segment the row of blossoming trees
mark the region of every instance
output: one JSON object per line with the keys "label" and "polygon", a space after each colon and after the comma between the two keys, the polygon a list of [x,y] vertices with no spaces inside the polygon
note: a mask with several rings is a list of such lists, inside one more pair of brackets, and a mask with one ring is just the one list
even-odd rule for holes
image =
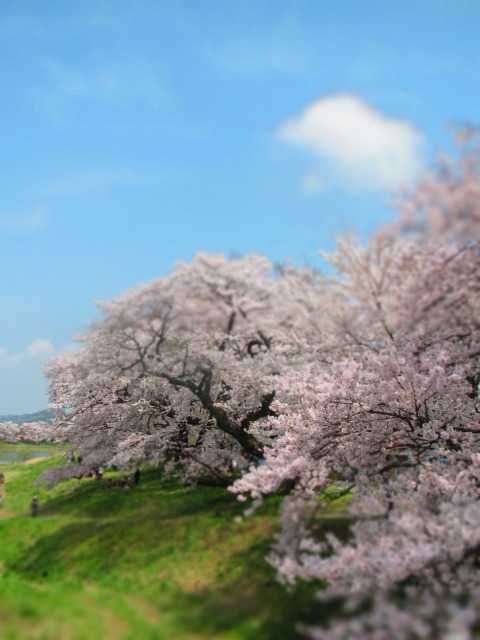
{"label": "row of blossoming trees", "polygon": [[[397,218],[373,236],[366,245],[343,239],[333,254],[325,257],[333,267],[327,276],[287,264],[275,269],[266,258],[250,255],[230,260],[220,255],[199,254],[189,263],[180,263],[172,273],[124,293],[118,298],[101,304],[101,319],[86,328],[78,351],[56,357],[48,367],[51,401],[64,434],[82,455],[86,469],[98,464],[125,466],[148,460],[190,483],[212,483],[228,486],[255,507],[265,495],[281,490],[285,495],[280,530],[270,559],[282,581],[321,580],[326,586],[321,597],[342,597],[346,608],[340,620],[304,633],[315,639],[469,638],[480,621],[480,410],[480,186],[477,149],[464,153],[457,163],[443,162],[437,171],[400,199]],[[347,541],[322,533],[319,519],[324,501],[347,490],[350,494],[351,535]],[[45,479],[51,482],[79,471],[70,464],[47,472]]]}
{"label": "row of blossoming trees", "polygon": [[24,442],[40,443],[41,442],[49,442],[57,440],[60,434],[58,430],[48,423],[44,421],[37,421],[28,423],[24,423],[20,425],[12,421],[0,422],[0,441],[11,443]]}

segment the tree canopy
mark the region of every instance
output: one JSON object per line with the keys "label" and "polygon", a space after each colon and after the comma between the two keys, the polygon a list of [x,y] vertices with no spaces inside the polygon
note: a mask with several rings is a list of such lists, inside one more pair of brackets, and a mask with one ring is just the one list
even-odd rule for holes
{"label": "tree canopy", "polygon": [[[250,494],[257,502],[287,481],[296,487],[283,506],[283,526],[271,557],[282,581],[317,578],[328,583],[322,597],[346,596],[348,606],[344,618],[329,629],[311,630],[312,639],[382,638],[471,638],[471,630],[480,624],[479,556],[480,548],[480,208],[477,154],[463,157],[459,167],[443,166],[437,175],[429,177],[400,202],[399,217],[372,237],[365,247],[342,242],[330,259],[338,271],[337,284],[350,311],[341,354],[327,369],[315,363],[299,371],[287,371],[282,380],[284,400],[280,391],[272,407],[278,415],[269,421],[282,433],[265,452],[266,464],[250,471],[233,486],[241,495]],[[332,493],[332,482],[336,492],[351,491],[352,536],[346,543],[331,535],[319,536],[316,514]]]}
{"label": "tree canopy", "polygon": [[[282,581],[319,579],[327,585],[321,597],[345,597],[347,609],[343,620],[305,632],[318,639],[381,638],[466,638],[480,621],[480,582],[477,575],[480,546],[480,186],[477,148],[466,149],[457,162],[442,160],[437,170],[397,199],[397,216],[363,244],[353,239],[339,240],[336,251],[326,257],[332,268],[324,275],[288,264],[275,269],[268,259],[255,255],[229,259],[219,254],[197,254],[191,262],[182,262],[170,273],[101,304],[101,318],[86,329],[78,351],[54,358],[48,368],[51,401],[65,434],[83,457],[86,469],[97,463],[125,466],[144,461],[162,464],[166,473],[176,473],[187,482],[212,482],[227,485],[243,499],[253,498],[253,509],[265,495],[281,490],[284,494],[282,526],[270,558]],[[325,501],[350,493],[351,536],[346,540],[323,534],[317,518]],[[50,480],[66,472],[52,470]]]}
{"label": "tree canopy", "polygon": [[47,374],[51,380],[50,398],[58,413],[56,422],[66,424],[69,439],[83,455],[85,465],[110,463],[123,466],[142,460],[165,464],[166,471],[175,471],[191,481],[204,481],[230,484],[232,471],[246,467],[252,459],[261,459],[266,444],[276,435],[266,420],[273,413],[271,407],[277,385],[286,369],[299,367],[311,356],[302,349],[307,335],[318,333],[318,316],[321,312],[323,283],[311,270],[285,265],[277,269],[265,258],[254,255],[229,260],[223,255],[197,254],[191,263],[179,263],[173,273],[125,292],[117,299],[100,304],[102,319],[92,324],[80,338],[82,346],[77,352],[60,355],[49,364]]}

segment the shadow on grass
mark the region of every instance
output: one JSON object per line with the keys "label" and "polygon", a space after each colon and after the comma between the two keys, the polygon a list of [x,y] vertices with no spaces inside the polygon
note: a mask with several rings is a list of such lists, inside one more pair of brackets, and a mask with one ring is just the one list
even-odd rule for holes
{"label": "shadow on grass", "polygon": [[[324,586],[318,581],[311,582],[299,581],[288,587],[277,582],[275,570],[266,560],[271,548],[271,536],[266,536],[236,554],[232,555],[224,573],[219,575],[219,582],[210,588],[177,595],[178,609],[189,631],[210,637],[220,637],[234,629],[240,632],[242,640],[297,640],[302,637],[301,628],[321,624],[325,625],[341,611],[342,600],[337,598],[322,603],[317,596]],[[329,517],[324,524],[325,529],[344,539],[349,536],[350,520],[343,517]]]}
{"label": "shadow on grass", "polygon": [[[38,538],[28,547],[18,550],[5,567],[6,571],[36,582],[59,581],[88,582],[109,588],[120,607],[124,594],[133,592],[159,608],[168,600],[169,613],[184,636],[221,637],[225,634],[248,640],[287,640],[299,638],[297,623],[311,624],[323,621],[335,613],[335,607],[319,603],[315,595],[321,586],[302,583],[289,590],[276,582],[274,569],[265,561],[271,542],[271,532],[276,523],[278,498],[266,502],[260,513],[241,524],[235,523],[232,517],[244,511],[233,495],[223,489],[204,487],[188,491],[172,482],[164,481],[157,469],[144,473],[139,487],[129,490],[107,487],[105,481],[86,480],[74,491],[57,497],[42,505],[42,516],[71,516],[66,524]],[[343,536],[349,523],[344,517],[325,520],[325,528]],[[188,585],[188,574],[193,577]]]}
{"label": "shadow on grass", "polygon": [[27,575],[31,578],[69,573],[83,579],[100,579],[113,572],[119,574],[126,564],[164,569],[169,557],[185,554],[191,556],[207,552],[210,545],[220,544],[223,535],[238,535],[238,524],[234,522],[234,516],[242,512],[242,507],[231,494],[224,489],[206,487],[196,490],[189,490],[160,478],[157,470],[145,473],[140,486],[129,490],[108,487],[105,481],[86,480],[73,491],[66,492],[42,504],[36,524],[47,523],[49,517],[68,516],[67,524],[40,536],[28,547],[21,550],[8,562],[7,570]]}
{"label": "shadow on grass", "polygon": [[186,488],[163,478],[160,471],[156,469],[144,472],[139,486],[128,489],[108,486],[108,477],[100,481],[84,479],[72,490],[51,499],[42,506],[42,515],[53,515],[85,516],[97,518],[119,517],[145,510],[154,510],[159,514],[175,517],[208,511],[214,514],[220,513],[224,516],[241,514],[242,507],[231,493],[222,488],[204,487],[199,490]]}
{"label": "shadow on grass", "polygon": [[[216,567],[216,576],[206,587],[184,590],[174,581],[168,582],[175,570],[182,571],[182,566],[175,568],[176,560],[186,554],[190,565],[198,561],[201,572],[202,548],[192,549],[185,537],[181,527],[152,520],[139,524],[138,537],[132,538],[131,531],[122,536],[122,528],[127,524],[121,520],[113,527],[107,523],[81,522],[67,525],[55,533],[40,539],[19,559],[8,566],[8,571],[37,582],[71,579],[112,588],[113,601],[117,607],[121,606],[123,594],[132,592],[147,599],[161,610],[168,598],[169,614],[185,638],[200,636],[221,638],[232,633],[238,638],[261,640],[288,640],[298,638],[297,623],[310,624],[324,620],[332,613],[331,607],[319,603],[315,596],[320,585],[302,583],[290,590],[276,582],[274,570],[264,561],[269,549],[270,539],[266,535],[260,542],[254,541],[240,552],[232,553]],[[142,571],[153,566],[153,575],[147,585],[142,584]],[[161,567],[167,570],[167,584]]]}
{"label": "shadow on grass", "polygon": [[340,602],[321,604],[317,595],[322,586],[318,583],[300,582],[290,588],[280,584],[276,579],[274,570],[265,560],[269,547],[269,541],[265,540],[261,543],[252,545],[232,558],[232,566],[241,567],[234,578],[222,577],[214,587],[187,593],[183,592],[176,595],[178,615],[188,632],[208,637],[220,637],[235,630],[243,640],[291,640],[300,638],[299,625],[310,625],[326,622],[338,609]]}

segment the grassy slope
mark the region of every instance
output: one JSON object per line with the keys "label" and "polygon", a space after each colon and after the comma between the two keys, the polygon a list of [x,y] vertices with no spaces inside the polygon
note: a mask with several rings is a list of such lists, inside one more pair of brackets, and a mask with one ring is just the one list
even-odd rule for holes
{"label": "grassy slope", "polygon": [[[0,519],[0,637],[4,640],[42,639],[49,640],[110,640],[149,640],[282,639],[296,638],[295,621],[317,620],[324,616],[311,585],[301,585],[289,592],[275,582],[273,570],[264,561],[276,523],[276,500],[272,499],[260,513],[238,523],[234,518],[243,508],[226,490],[210,488],[186,489],[164,481],[156,470],[145,472],[139,487],[131,490],[107,487],[106,483],[93,480],[71,481],[49,490],[33,485],[34,478],[48,466],[61,462],[61,455],[55,454],[33,462],[1,465],[6,476],[5,503]],[[40,515],[35,519],[28,514],[28,505],[34,492],[40,497]]]}

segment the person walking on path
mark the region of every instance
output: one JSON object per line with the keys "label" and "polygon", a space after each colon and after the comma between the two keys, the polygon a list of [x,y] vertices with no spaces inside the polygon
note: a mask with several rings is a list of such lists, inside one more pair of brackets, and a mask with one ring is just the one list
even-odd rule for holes
{"label": "person walking on path", "polygon": [[32,517],[33,517],[37,516],[39,503],[38,502],[38,498],[39,497],[35,496],[32,498],[31,505],[31,513]]}

